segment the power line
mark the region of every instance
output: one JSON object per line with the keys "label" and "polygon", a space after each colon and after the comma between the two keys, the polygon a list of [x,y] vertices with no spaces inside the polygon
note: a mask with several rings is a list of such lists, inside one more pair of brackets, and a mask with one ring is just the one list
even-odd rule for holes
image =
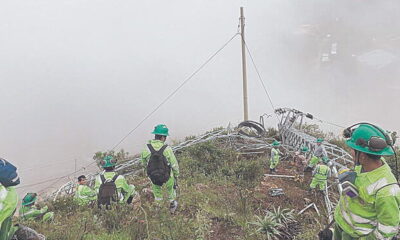
{"label": "power line", "polygon": [[[263,80],[262,79],[259,71],[257,67],[250,51],[246,41],[244,41],[246,48],[251,60],[253,65],[255,69],[259,79],[268,98],[271,105],[275,112],[275,108],[269,93],[265,85]],[[319,119],[314,117],[315,119],[320,121],[321,122],[334,126],[341,128],[347,128],[343,126],[335,123]],[[279,122],[279,119],[276,113],[275,114]]]}
{"label": "power line", "polygon": [[258,76],[258,78],[265,92],[274,111],[276,117],[279,122],[279,118],[275,110],[276,109],[273,103],[270,95],[266,87],[258,69],[256,65],[252,55],[250,51],[246,41],[242,38],[245,45],[247,51],[249,55],[252,62],[254,68]]}
{"label": "power line", "polygon": [[47,189],[51,187],[59,181],[60,180],[69,177],[74,174],[86,169],[87,168],[92,165],[96,163],[96,161],[94,161],[86,165],[75,171],[63,176],[49,179],[39,182],[26,185],[16,187],[16,189],[20,189],[24,188],[29,187],[40,185],[49,182],[47,181],[52,181],[54,180],[56,182],[51,183],[49,186],[44,188],[40,190],[40,192]]}
{"label": "power line", "polygon": [[[199,72],[219,53],[240,33],[237,32],[227,41],[216,51],[187,78],[172,92],[158,105],[148,114],[127,134],[116,144],[114,146],[112,149],[113,150],[117,147],[128,137],[138,128],[150,117],[163,105],[170,99],[188,82]],[[49,179],[44,181],[19,187],[17,188],[24,188],[38,185],[51,181],[56,180],[52,184],[47,187],[39,191],[42,191],[51,187],[60,180],[64,178],[68,177],[92,165],[96,163],[97,162],[93,162],[81,168],[80,169],[69,174],[61,177]]]}
{"label": "power line", "polygon": [[240,33],[236,33],[226,42],[213,54],[198,68],[185,80],[171,93],[153,110],[148,114],[130,131],[116,144],[114,146],[112,149],[113,150],[118,146],[129,136],[140,126],[151,116],[164,104],[174,95],[190,80],[201,70],[221,51]]}
{"label": "power line", "polygon": [[339,128],[347,128],[343,126],[332,122],[327,121],[320,119],[314,117],[314,119],[315,119],[323,123],[329,124],[330,125],[335,126]]}

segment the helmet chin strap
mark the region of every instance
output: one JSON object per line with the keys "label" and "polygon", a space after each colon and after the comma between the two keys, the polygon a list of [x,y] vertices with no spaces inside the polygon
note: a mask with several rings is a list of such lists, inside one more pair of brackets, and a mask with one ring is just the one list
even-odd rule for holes
{"label": "helmet chin strap", "polygon": [[360,164],[359,159],[360,155],[360,151],[356,150],[355,151],[355,157],[356,163],[355,161],[356,166],[359,166]]}

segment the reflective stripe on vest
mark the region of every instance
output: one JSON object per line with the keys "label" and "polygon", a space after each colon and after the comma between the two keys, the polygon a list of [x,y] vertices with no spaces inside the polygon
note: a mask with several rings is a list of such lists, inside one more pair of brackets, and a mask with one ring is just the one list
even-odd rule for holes
{"label": "reflective stripe on vest", "polygon": [[315,177],[320,180],[326,180],[328,176],[329,169],[330,168],[324,165],[319,165],[316,170],[316,172]]}
{"label": "reflective stripe on vest", "polygon": [[273,162],[278,162],[279,160],[279,151],[277,149],[273,148],[272,149],[271,151],[274,153],[274,157],[272,159]]}

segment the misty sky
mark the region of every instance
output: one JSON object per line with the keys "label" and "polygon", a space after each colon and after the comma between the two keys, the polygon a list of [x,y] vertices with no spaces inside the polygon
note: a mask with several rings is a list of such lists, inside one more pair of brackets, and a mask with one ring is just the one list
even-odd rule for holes
{"label": "misty sky", "polygon": [[[0,2],[0,135],[0,156],[10,160],[17,165],[24,185],[60,176],[74,171],[76,158],[79,167],[89,164],[94,151],[110,149],[116,143],[237,31],[239,7],[244,5],[246,18],[246,39],[276,107],[292,107],[311,113],[320,118],[344,125],[360,121],[368,121],[379,124],[389,130],[399,130],[400,54],[400,5],[397,0],[380,1],[362,0],[312,0],[306,1],[284,0],[256,0],[246,1],[224,0],[202,1],[187,0],[183,1],[61,0],[5,0]],[[198,134],[214,127],[240,123],[242,118],[241,65],[240,38],[236,39],[121,145],[127,151],[137,153],[142,147],[156,124],[165,123],[170,129],[172,139],[180,139],[187,135]],[[250,118],[256,121],[261,114],[273,112],[248,57]],[[322,55],[331,52],[332,43],[337,44],[337,54],[329,56],[329,62],[321,62]],[[274,127],[276,123],[272,117],[267,123]],[[323,127],[337,132],[341,129]]]}

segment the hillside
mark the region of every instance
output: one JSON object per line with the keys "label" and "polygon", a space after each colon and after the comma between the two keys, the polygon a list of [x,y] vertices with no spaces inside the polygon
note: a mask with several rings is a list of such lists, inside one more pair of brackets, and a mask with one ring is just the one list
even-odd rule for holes
{"label": "hillside", "polygon": [[[51,223],[22,222],[26,225],[35,229],[46,236],[48,240],[79,239],[91,240],[106,239],[161,239],[165,240],[182,239],[250,239],[314,239],[316,232],[323,226],[319,224],[326,221],[326,215],[321,196],[310,195],[307,191],[309,179],[300,177],[295,179],[287,178],[266,177],[268,153],[249,155],[242,155],[232,149],[223,147],[216,141],[209,141],[189,147],[177,154],[181,170],[181,177],[179,183],[179,208],[175,214],[171,215],[167,209],[167,201],[164,208],[157,209],[153,203],[153,199],[147,178],[143,174],[133,177],[128,177],[129,183],[134,183],[141,196],[141,203],[135,206],[116,206],[112,211],[101,211],[95,208],[80,207],[73,203],[71,198],[63,197],[50,204],[50,209],[54,211],[56,216],[55,221]],[[283,161],[278,169],[278,174],[297,174],[289,162],[290,158]],[[311,202],[315,202],[322,216],[318,216],[314,209],[308,209],[298,217],[297,213]],[[276,187],[283,188],[285,195],[270,197],[269,190]],[[272,213],[276,213],[276,219],[268,217]],[[275,237],[269,234],[275,231]],[[284,224],[285,218],[290,219]]]}

